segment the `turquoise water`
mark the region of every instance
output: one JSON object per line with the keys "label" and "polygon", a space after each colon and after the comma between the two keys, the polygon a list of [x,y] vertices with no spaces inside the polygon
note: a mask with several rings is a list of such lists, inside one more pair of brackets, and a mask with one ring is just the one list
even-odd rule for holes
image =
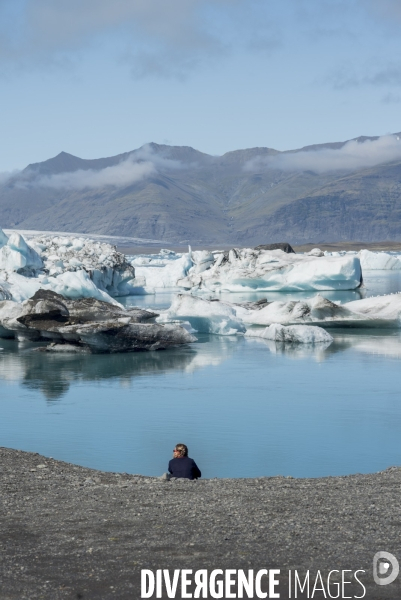
{"label": "turquoise water", "polygon": [[[283,347],[264,340],[198,335],[199,342],[188,347],[159,352],[115,355],[55,355],[32,352],[33,344],[19,344],[13,340],[0,340],[0,445],[38,452],[48,456],[100,469],[152,475],[163,474],[176,442],[185,442],[206,477],[244,477],[270,475],[315,476],[377,471],[401,463],[401,395],[400,390],[401,334],[399,330],[337,330],[332,333],[336,341],[327,348]],[[401,290],[400,273],[372,272],[365,280],[364,296]],[[169,305],[171,296],[165,295],[130,298],[129,302],[153,307]]]}

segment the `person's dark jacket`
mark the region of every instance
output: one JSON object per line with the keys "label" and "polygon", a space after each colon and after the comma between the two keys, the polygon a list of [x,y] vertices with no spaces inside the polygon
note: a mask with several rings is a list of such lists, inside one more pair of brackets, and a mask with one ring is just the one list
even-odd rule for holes
{"label": "person's dark jacket", "polygon": [[201,472],[193,459],[192,459],[187,456],[178,458],[174,458],[169,461],[168,471],[173,477],[180,478],[187,478],[192,480],[201,477]]}

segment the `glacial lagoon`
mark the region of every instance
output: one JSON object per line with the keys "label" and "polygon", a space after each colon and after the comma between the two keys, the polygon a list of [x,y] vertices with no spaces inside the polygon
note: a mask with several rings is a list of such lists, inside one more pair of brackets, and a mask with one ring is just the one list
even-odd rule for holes
{"label": "glacial lagoon", "polygon": [[[165,471],[174,445],[178,442],[186,442],[206,477],[250,477],[278,475],[304,477],[374,472],[401,463],[401,394],[400,389],[401,329],[330,329],[334,342],[328,347],[291,346],[239,336],[217,336],[198,334],[198,344],[159,352],[107,355],[49,354],[31,351],[39,344],[0,339],[0,444],[99,469],[159,476]],[[401,291],[401,271],[371,271],[364,273],[364,287],[361,291],[321,293],[327,298],[346,302],[364,297]],[[172,294],[164,294],[127,297],[124,303],[161,310],[169,306]],[[314,293],[256,293],[230,295],[230,301],[311,297]]]}

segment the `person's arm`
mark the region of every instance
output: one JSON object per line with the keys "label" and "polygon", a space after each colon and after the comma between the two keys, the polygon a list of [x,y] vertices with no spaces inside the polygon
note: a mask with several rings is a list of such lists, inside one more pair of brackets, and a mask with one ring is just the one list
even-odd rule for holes
{"label": "person's arm", "polygon": [[194,460],[193,463],[192,469],[193,477],[196,479],[201,477],[201,472]]}
{"label": "person's arm", "polygon": [[171,466],[171,461],[170,462],[169,460],[168,471],[171,475],[173,472]]}

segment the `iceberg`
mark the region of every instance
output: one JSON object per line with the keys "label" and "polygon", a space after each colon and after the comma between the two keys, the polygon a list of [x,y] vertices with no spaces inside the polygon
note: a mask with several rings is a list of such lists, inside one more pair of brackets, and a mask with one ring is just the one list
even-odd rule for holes
{"label": "iceberg", "polygon": [[[266,329],[260,329],[260,325],[265,328],[273,325],[277,328],[283,326],[302,326],[302,329],[291,329],[291,334],[297,335],[301,333],[306,336],[304,343],[313,343],[306,341],[308,335],[314,332],[317,337],[322,327],[372,327],[397,328],[401,327],[401,293],[364,299],[342,304],[330,301],[319,294],[312,298],[305,300],[277,301],[269,302],[265,299],[254,302],[245,302],[236,304],[186,293],[176,295],[168,309],[160,313],[157,323],[189,322],[194,331],[222,335],[245,334],[249,337],[259,337],[271,339]],[[329,341],[330,336],[322,333],[322,342]],[[306,326],[312,326],[311,332]],[[276,329],[275,340],[278,335]]]}
{"label": "iceberg", "polygon": [[322,328],[317,326],[298,325],[290,326],[285,326],[275,323],[264,329],[248,329],[244,336],[251,337],[257,337],[278,342],[293,343],[312,344],[323,343],[329,345],[333,340],[332,336]]}
{"label": "iceberg", "polygon": [[11,299],[17,302],[22,302],[30,298],[40,289],[51,290],[69,299],[92,297],[120,306],[120,304],[108,294],[97,287],[91,279],[86,271],[67,272],[55,277],[47,277],[43,275],[36,277],[26,277],[17,273],[6,274],[4,280],[0,282],[1,286],[9,297],[3,299]]}
{"label": "iceberg", "polygon": [[83,238],[71,238],[60,236],[38,236],[31,239],[29,243],[18,233],[14,232],[8,237],[0,228],[0,300],[13,300],[21,302],[29,298],[40,289],[52,290],[70,299],[82,297],[92,297],[112,303],[117,303],[113,298],[133,293],[136,289],[135,276],[135,269],[126,259],[124,255],[116,251],[115,247],[109,244]]}
{"label": "iceberg", "polygon": [[30,245],[39,252],[43,261],[46,274],[55,277],[64,273],[82,270],[86,271],[90,278],[97,287],[111,296],[116,297],[128,295],[132,292],[131,285],[135,277],[135,269],[127,260],[124,254],[117,252],[116,248],[110,244],[86,238],[73,238],[61,236],[37,236],[30,240]]}
{"label": "iceberg", "polygon": [[[241,292],[248,291],[273,291],[350,290],[358,288],[363,280],[359,257],[353,255],[336,256],[306,255],[285,252],[281,250],[247,249],[234,249],[225,252],[194,251],[161,266],[152,260],[146,264],[136,266],[137,276],[143,277],[145,288],[157,291],[163,288],[178,289],[199,293]],[[138,258],[134,264],[138,265]]]}
{"label": "iceberg", "polygon": [[0,227],[0,248],[7,244],[8,240],[8,236],[4,233],[2,229]]}
{"label": "iceberg", "polygon": [[353,312],[366,318],[377,321],[379,323],[388,324],[393,323],[400,326],[401,322],[401,293],[395,293],[386,295],[367,298],[346,303],[344,307]]}
{"label": "iceberg", "polygon": [[292,301],[283,302],[275,301],[267,304],[259,310],[251,310],[243,316],[244,323],[251,325],[261,325],[268,326],[275,323],[285,325],[308,324],[326,327],[401,327],[401,293],[383,296],[379,296],[350,302],[343,305],[332,302],[319,294],[310,300]]}
{"label": "iceberg", "polygon": [[89,297],[121,306],[121,305],[117,302],[106,292],[96,285],[87,272],[82,269],[77,271],[68,271],[56,277],[48,277],[43,279],[41,283],[41,288],[51,290],[59,294],[68,299],[88,298]]}
{"label": "iceberg", "polygon": [[176,294],[170,307],[167,311],[163,311],[156,320],[159,323],[166,323],[179,320],[188,321],[194,330],[201,333],[210,333],[220,335],[234,335],[238,333],[244,333],[246,329],[241,317],[237,313],[245,312],[239,307],[218,301],[209,300],[187,294]]}
{"label": "iceberg", "polygon": [[394,255],[384,252],[374,252],[364,249],[359,252],[362,269],[371,270],[401,270],[401,261],[399,256]]}
{"label": "iceberg", "polygon": [[57,351],[64,350],[68,352],[74,351],[103,352],[111,353],[144,350],[157,350],[197,341],[186,329],[176,324],[161,325],[154,322],[155,313],[137,308],[127,310],[93,298],[89,298],[69,301],[55,292],[41,289],[30,299],[20,304],[12,301],[0,301],[0,337],[14,337],[21,341],[51,341],[51,346],[46,349]]}
{"label": "iceberg", "polygon": [[9,238],[7,238],[0,228],[0,270],[5,271],[10,273],[15,272],[31,274],[30,272],[43,268],[43,262],[40,256],[33,248],[28,245],[20,234],[16,233],[11,234]]}
{"label": "iceberg", "polygon": [[[171,260],[160,261],[157,259],[141,266],[135,266],[135,273],[137,280],[143,280],[144,288],[149,292],[153,292],[156,290],[176,290],[180,289],[176,282],[186,277],[193,264],[190,254],[188,253]],[[137,261],[135,264],[138,265]]]}
{"label": "iceberg", "polygon": [[321,257],[325,255],[325,253],[319,248],[314,248],[307,253],[305,253],[309,256],[312,256]]}

